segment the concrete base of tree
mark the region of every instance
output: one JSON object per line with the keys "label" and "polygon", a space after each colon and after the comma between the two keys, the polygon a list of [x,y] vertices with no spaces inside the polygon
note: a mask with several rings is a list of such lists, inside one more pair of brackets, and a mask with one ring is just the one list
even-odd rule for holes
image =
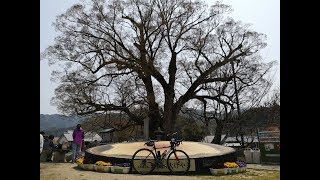
{"label": "concrete base of tree", "polygon": [[[183,150],[189,155],[190,159],[194,159],[196,172],[206,172],[210,173],[209,167],[214,163],[219,162],[227,162],[225,161],[233,162],[237,160],[236,154],[236,150],[232,148],[214,144],[188,141],[184,141],[177,149]],[[132,156],[135,152],[137,150],[141,148],[152,148],[144,145],[145,142],[129,142],[127,143],[121,143],[109,144],[95,147],[87,149],[85,153],[84,163],[88,163],[93,164],[97,161],[103,161],[115,163],[130,163]],[[166,147],[170,145],[169,141],[160,141],[156,143],[156,147]],[[164,150],[168,150],[170,148],[163,148],[159,150],[161,154]]]}

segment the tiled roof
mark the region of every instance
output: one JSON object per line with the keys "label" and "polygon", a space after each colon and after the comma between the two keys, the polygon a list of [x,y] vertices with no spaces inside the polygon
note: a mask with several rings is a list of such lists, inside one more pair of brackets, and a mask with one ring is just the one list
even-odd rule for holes
{"label": "tiled roof", "polygon": [[100,133],[106,133],[114,131],[114,128],[106,128],[108,129],[104,129],[100,131],[98,132]]}

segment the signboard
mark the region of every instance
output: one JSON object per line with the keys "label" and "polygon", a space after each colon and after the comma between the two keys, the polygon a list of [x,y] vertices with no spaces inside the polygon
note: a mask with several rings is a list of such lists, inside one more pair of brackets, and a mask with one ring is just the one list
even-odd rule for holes
{"label": "signboard", "polygon": [[264,132],[259,132],[258,136],[259,142],[280,142],[280,132],[274,132],[266,131],[262,131]]}
{"label": "signboard", "polygon": [[271,127],[263,128],[259,128],[258,131],[259,146],[261,154],[261,160],[262,162],[279,163],[280,161],[280,131],[279,127],[275,127],[273,126]]}
{"label": "signboard", "polygon": [[273,142],[271,143],[260,143],[260,146],[259,146],[261,154],[261,161],[265,163],[280,163],[280,142]]}
{"label": "signboard", "polygon": [[272,143],[265,143],[264,146],[265,151],[269,151],[274,149],[274,144]]}
{"label": "signboard", "polygon": [[280,129],[277,127],[269,127],[267,128],[259,128],[258,131],[258,138],[260,143],[263,142],[280,142]]}
{"label": "signboard", "polygon": [[[186,166],[187,162],[186,158],[185,160],[181,159],[179,162],[179,164],[175,163],[177,162],[176,160],[172,160],[172,162],[168,161],[170,162],[170,166],[174,169],[177,169],[184,170]],[[167,165],[167,159],[163,159],[162,162],[163,167],[155,168],[153,172],[170,172],[168,168],[166,167]],[[150,164],[147,163],[146,166],[143,167],[141,161],[135,160],[134,163],[136,168],[149,168]],[[190,167],[189,171],[195,171],[195,161],[194,159],[190,159]]]}

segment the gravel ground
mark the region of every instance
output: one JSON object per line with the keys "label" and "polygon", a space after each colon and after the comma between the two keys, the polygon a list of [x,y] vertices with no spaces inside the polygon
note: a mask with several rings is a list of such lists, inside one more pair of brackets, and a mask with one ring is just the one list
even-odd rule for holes
{"label": "gravel ground", "polygon": [[247,168],[250,169],[254,169],[258,170],[256,169],[265,170],[269,170],[280,171],[280,165],[272,165],[256,164],[247,164]]}
{"label": "gravel ground", "polygon": [[150,175],[128,174],[122,174],[102,173],[91,171],[85,171],[77,168],[77,164],[65,163],[40,163],[40,179],[43,180],[107,180],[144,180],[150,179],[155,180],[172,180],[170,179],[179,180],[206,180],[223,179],[227,180],[242,179],[249,179],[276,180],[280,179],[280,167],[274,166],[259,165],[249,164],[248,167],[247,172],[233,175],[218,176],[213,176],[208,174],[204,175],[175,176],[169,175]]}

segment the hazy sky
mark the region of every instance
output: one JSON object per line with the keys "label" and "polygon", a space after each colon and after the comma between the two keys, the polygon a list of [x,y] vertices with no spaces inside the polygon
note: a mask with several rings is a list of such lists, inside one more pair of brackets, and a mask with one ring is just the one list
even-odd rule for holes
{"label": "hazy sky", "polygon": [[[231,5],[234,10],[231,16],[236,20],[240,20],[243,22],[252,24],[251,29],[267,35],[267,47],[260,53],[266,62],[277,60],[279,64],[274,68],[275,78],[275,86],[279,86],[280,82],[280,9],[280,0],[223,0],[224,3]],[[52,26],[52,22],[54,22],[56,16],[64,12],[72,5],[81,0],[40,0],[40,52],[42,52],[45,48],[53,43],[54,38],[57,34]],[[58,67],[50,66],[49,68],[47,59],[40,61],[40,114],[54,114],[58,113],[56,107],[50,106],[50,100],[54,95],[54,90],[57,86],[57,84],[50,81],[52,70]],[[217,0],[205,0],[210,4],[214,3]]]}

